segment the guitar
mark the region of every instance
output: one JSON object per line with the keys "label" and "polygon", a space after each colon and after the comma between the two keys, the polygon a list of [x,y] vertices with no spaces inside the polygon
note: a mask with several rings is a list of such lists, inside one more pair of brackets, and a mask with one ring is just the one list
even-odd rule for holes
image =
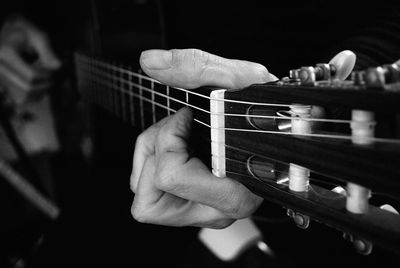
{"label": "guitar", "polygon": [[[190,91],[185,89],[166,86],[125,65],[112,63],[77,53],[75,59],[78,88],[84,98],[106,109],[122,120],[143,130],[159,120],[185,106],[191,107],[194,113],[194,132],[205,146],[199,146],[198,154],[210,164],[215,175],[222,177],[227,176],[241,182],[254,192],[269,201],[279,204],[300,228],[306,229],[312,220],[336,229],[353,243],[358,252],[365,255],[370,254],[374,244],[389,251],[400,252],[400,217],[395,208],[399,205],[400,182],[400,172],[397,167],[400,160],[400,134],[396,128],[396,117],[388,117],[388,113],[396,114],[400,96],[399,69],[396,64],[354,72],[351,79],[342,82],[332,79],[335,71],[333,66],[323,64],[291,70],[290,75],[276,82],[251,86],[242,90],[232,92],[219,89],[206,88]],[[311,113],[312,106],[321,106],[332,116],[324,118],[312,118]],[[338,109],[349,117],[334,117]],[[375,202],[375,195],[391,204]]]}

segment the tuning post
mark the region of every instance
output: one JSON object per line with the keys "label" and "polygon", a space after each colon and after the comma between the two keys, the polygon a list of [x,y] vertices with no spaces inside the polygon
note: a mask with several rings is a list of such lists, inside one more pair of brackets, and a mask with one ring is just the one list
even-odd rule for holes
{"label": "tuning post", "polygon": [[[351,125],[352,143],[357,145],[366,146],[372,144],[371,138],[373,138],[375,134],[375,127],[376,123],[374,120],[374,113],[372,112],[361,110],[352,110],[352,120]],[[369,207],[369,200],[371,196],[371,190],[364,186],[348,181],[346,189],[346,210],[354,214],[364,214],[368,213]],[[367,255],[371,253],[373,246],[373,244],[369,241],[359,237],[355,237],[350,234],[346,239],[352,242],[357,252],[363,255]]]}
{"label": "tuning post", "polygon": [[[290,106],[291,122],[291,133],[296,134],[311,134],[311,120],[303,120],[311,117],[311,106],[298,104],[294,104]],[[289,163],[289,189],[294,192],[303,193],[308,192],[310,171],[309,169],[293,163]],[[310,220],[309,216],[294,211],[290,209],[287,210],[287,215],[293,219],[295,223],[299,228],[304,229],[309,228]]]}
{"label": "tuning post", "polygon": [[299,81],[301,85],[315,85],[315,82],[320,81],[329,81],[335,77],[336,73],[336,68],[333,64],[319,63],[315,67],[311,66],[304,66],[299,69],[293,69],[289,71],[289,78],[293,81]]}

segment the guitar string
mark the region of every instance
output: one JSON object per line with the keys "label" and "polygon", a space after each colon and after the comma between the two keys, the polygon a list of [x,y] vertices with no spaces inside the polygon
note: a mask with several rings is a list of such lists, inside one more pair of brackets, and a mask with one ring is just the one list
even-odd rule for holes
{"label": "guitar string", "polygon": [[[127,69],[117,67],[111,64],[94,59],[92,59],[86,56],[79,54],[77,61],[81,60],[86,61],[82,66],[86,65],[90,66],[91,64],[93,67],[93,62],[99,66],[107,70],[118,70],[128,75],[135,76],[136,78],[140,78],[145,80],[149,82],[152,82],[163,85],[159,81],[144,75],[136,73]],[[195,92],[186,89],[175,87],[173,88],[183,92],[203,98],[211,100],[218,101],[234,103],[265,106],[284,107],[290,107],[291,105],[284,104],[270,103],[265,103],[251,102],[235,100],[225,99],[221,99],[215,98]]]}
{"label": "guitar string", "polygon": [[[233,117],[259,118],[266,119],[281,119],[292,120],[294,117],[284,116],[257,115],[251,114],[243,114],[221,113],[213,113],[210,111],[201,108],[191,104],[177,99],[165,94],[158,92],[153,89],[150,89],[144,86],[137,83],[126,80],[122,78],[117,78],[121,83],[129,86],[133,86],[139,89],[143,89],[145,91],[153,94],[176,102],[185,105],[202,112],[212,115],[221,115]],[[302,118],[302,120],[307,121],[313,122],[334,123],[339,123],[350,124],[351,120],[334,119],[316,118]],[[108,78],[115,78],[104,71],[98,71],[96,74],[102,75]],[[116,88],[126,94],[130,93],[123,88]],[[367,122],[360,122],[360,124],[370,124]]]}
{"label": "guitar string", "polygon": [[[318,183],[325,186],[321,188],[323,188],[326,190],[332,190],[336,187],[340,186],[346,188],[344,181],[339,179],[336,179],[328,175],[323,175],[323,176],[327,177],[331,180],[339,181],[337,184],[325,180],[310,176],[309,190],[313,191],[316,195],[321,197],[325,199],[337,199],[341,198],[340,196],[334,197],[335,196],[329,197],[322,194],[318,191],[314,189],[315,183]],[[243,177],[247,177],[251,179],[256,179],[268,183],[272,183],[278,185],[284,185],[288,186],[288,172],[283,170],[274,168],[275,172],[276,171],[286,176],[277,180],[269,179],[259,178],[246,173],[238,172],[229,172]],[[377,191],[373,191],[371,188],[371,196],[380,196],[384,197],[389,198],[398,202],[400,201],[400,196],[396,196],[388,193]],[[225,158],[229,162],[234,162],[238,164],[247,164],[246,161],[242,161],[233,159]],[[310,173],[311,172],[322,175],[322,174],[320,172],[316,172],[310,169]],[[326,188],[330,186],[332,188]],[[286,164],[289,165],[289,163]]]}
{"label": "guitar string", "polygon": [[[251,129],[233,128],[229,128],[213,127],[206,123],[198,119],[194,118],[194,122],[195,121],[199,123],[212,129],[230,131],[237,131],[255,133],[276,134],[280,135],[299,136],[312,137],[334,139],[351,140],[352,136],[348,135],[344,135],[332,134],[333,135],[325,134],[321,134],[315,133],[307,134],[286,132],[265,130]],[[115,88],[123,93],[133,96],[157,106],[168,110],[176,113],[176,110],[165,106],[143,96],[129,91],[122,88]],[[372,142],[378,142],[387,143],[400,144],[400,139],[393,139],[373,137],[366,137],[365,139]],[[105,86],[114,87],[112,83],[105,79],[107,81],[102,81]],[[199,109],[199,108],[193,105],[183,102],[179,103],[191,107],[195,109]],[[237,116],[238,114],[220,114],[216,113],[215,115]],[[289,120],[294,118],[288,117],[288,121]],[[175,101],[175,98],[169,100]],[[245,117],[246,115],[238,115]],[[281,119],[283,117],[275,117]],[[204,111],[200,107],[201,111]],[[260,117],[258,116],[252,116],[255,117]],[[264,116],[260,116],[261,118]],[[300,119],[303,120],[303,118]]]}
{"label": "guitar string", "polygon": [[[216,114],[201,108],[179,100],[168,95],[158,92],[153,89],[146,88],[146,87],[137,83],[124,79],[120,76],[117,78],[105,71],[97,70],[97,74],[96,72],[93,73],[94,75],[99,74],[103,76],[112,80],[117,80],[124,84],[131,86],[135,86],[136,88],[145,90],[147,92],[154,94],[158,96],[164,97],[168,100],[172,100],[179,103],[183,104],[198,110],[212,115],[221,115],[235,117],[257,118],[272,119],[279,119],[292,120],[294,117],[284,116],[256,115],[250,114],[240,114],[222,113]],[[135,73],[129,70],[123,69],[124,68],[101,62],[98,64],[103,64],[115,71],[125,72],[129,74],[137,77],[141,79],[146,79],[153,83],[157,83],[161,85],[165,86],[156,80],[140,74]],[[318,118],[303,118],[300,120],[307,121],[315,122],[332,123],[336,123],[351,124],[351,120],[336,119]],[[175,88],[173,89],[183,90],[185,93],[194,94],[201,97],[216,101],[223,101],[230,102],[230,99],[221,99],[213,98],[187,90],[180,88]],[[277,104],[264,103],[263,104],[267,106],[273,106]],[[120,90],[126,94],[123,88],[116,88],[116,90]],[[359,124],[369,124],[369,122],[356,122]],[[252,102],[242,102],[238,101],[241,103],[252,104],[256,104]],[[286,107],[290,107],[292,105],[282,105]],[[87,70],[92,73],[93,70]],[[262,103],[256,103],[258,105]]]}
{"label": "guitar string", "polygon": [[[176,110],[158,103],[153,103],[155,102],[150,99],[148,99],[143,96],[138,94],[134,94],[133,92],[128,92],[130,93],[134,96],[138,98],[142,98],[143,100],[153,104],[170,111],[175,112],[176,112]],[[321,183],[326,185],[329,184],[334,186],[338,186],[337,185],[318,179],[311,177],[313,178],[310,178],[312,181]],[[193,119],[197,122],[209,128],[211,127],[207,124],[197,119]],[[377,194],[390,197],[393,199],[400,200],[396,197],[390,196],[384,193],[375,193]],[[270,158],[271,159],[276,162],[280,162],[286,164],[284,165],[289,165],[289,163]],[[285,171],[276,169],[275,170],[283,174],[287,175],[289,174]],[[316,195],[320,195],[322,198],[326,199],[327,197],[317,192],[315,192]],[[253,178],[247,174],[240,174],[238,175],[247,176]],[[111,86],[109,80],[106,84],[107,86]],[[310,171],[318,174],[320,172],[314,172],[316,171],[310,169]],[[326,174],[321,174],[321,175],[329,177],[333,179],[331,176],[327,176]],[[243,164],[244,163],[236,160],[232,160],[235,161]],[[251,153],[253,152],[247,151],[247,153]],[[314,191],[312,187],[309,189]],[[237,150],[239,149],[235,148],[233,149]],[[265,158],[267,157],[263,156],[261,157]],[[231,159],[227,159],[231,161],[232,161]],[[224,147],[228,147],[230,146],[226,146]],[[216,128],[219,129],[221,128]]]}
{"label": "guitar string", "polygon": [[[273,219],[261,216],[252,215],[253,220],[258,221],[263,221],[267,220],[269,222],[273,222],[276,220],[274,219]],[[156,103],[157,106],[167,109],[168,113],[169,116],[170,112],[171,111],[176,112],[175,110],[170,108],[169,101],[169,99],[167,99],[168,102],[168,106],[166,106],[159,104]],[[131,96],[135,96],[139,98],[142,98],[142,96],[135,94],[132,92]],[[290,220],[290,218],[288,217],[287,217],[278,220]],[[131,106],[131,110],[134,110],[132,104]],[[131,80],[132,75],[130,75],[129,77]],[[199,123],[204,123],[200,121],[199,121]],[[134,74],[133,71],[132,74]]]}

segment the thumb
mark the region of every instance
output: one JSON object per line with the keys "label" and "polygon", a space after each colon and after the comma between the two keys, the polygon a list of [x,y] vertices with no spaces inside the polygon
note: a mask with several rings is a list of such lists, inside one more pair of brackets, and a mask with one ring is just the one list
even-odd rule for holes
{"label": "thumb", "polygon": [[156,154],[169,153],[173,152],[178,153],[186,153],[188,150],[188,145],[187,141],[190,135],[191,131],[191,127],[193,116],[191,109],[187,107],[181,109],[174,114],[169,119],[161,128],[158,133],[156,150]]}
{"label": "thumb", "polygon": [[191,89],[203,86],[214,86],[229,89],[237,89],[245,87],[255,83],[266,83],[277,79],[274,75],[270,74],[266,68],[261,64],[245,61],[228,59],[221,57],[196,49],[174,49],[172,50],[149,50],[142,52],[140,59],[140,63],[143,70],[146,74],[158,80],[163,83],[171,86]]}

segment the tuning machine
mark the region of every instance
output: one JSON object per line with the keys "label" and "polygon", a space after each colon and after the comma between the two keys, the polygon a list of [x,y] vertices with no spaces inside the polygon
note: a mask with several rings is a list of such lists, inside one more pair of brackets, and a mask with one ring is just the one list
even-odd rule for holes
{"label": "tuning machine", "polygon": [[366,88],[375,89],[395,90],[399,90],[400,76],[400,68],[399,64],[395,63],[393,64],[388,64],[380,66],[375,67],[371,67],[365,70],[358,71],[354,71],[351,76],[351,80],[353,81],[355,85],[361,86],[365,86]]}
{"label": "tuning machine", "polygon": [[304,66],[298,69],[293,69],[289,71],[289,79],[300,82],[301,85],[315,85],[315,82],[320,81],[329,81],[334,78],[337,71],[336,67],[331,64],[321,63],[314,66]]}

